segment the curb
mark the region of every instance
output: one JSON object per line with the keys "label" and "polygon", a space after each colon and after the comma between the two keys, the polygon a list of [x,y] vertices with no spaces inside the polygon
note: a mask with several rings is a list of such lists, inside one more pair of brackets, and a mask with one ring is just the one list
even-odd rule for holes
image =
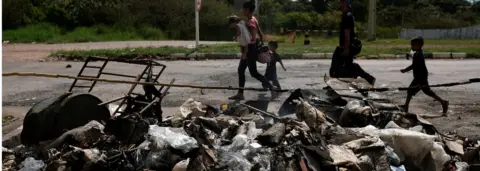
{"label": "curb", "polygon": [[[196,60],[217,59],[236,59],[240,58],[241,53],[195,53],[187,54],[177,53],[175,54],[167,55],[169,59],[179,59],[177,60],[185,59]],[[425,58],[430,59],[480,59],[480,54],[473,54],[453,52],[434,52],[432,53],[425,53]],[[307,53],[299,54],[285,53],[281,55],[283,59],[331,59],[334,53]],[[358,56],[357,59],[403,59],[407,58],[407,54],[377,54],[379,55],[374,55]]]}
{"label": "curb", "polygon": [[[240,53],[194,53],[196,52],[188,54],[186,53],[160,54],[137,54],[118,56],[106,56],[113,58],[135,59],[146,58],[144,59],[153,58],[159,60],[218,60],[235,59],[239,59],[241,55]],[[480,54],[476,54],[453,52],[435,52],[431,53],[424,53],[426,59],[480,59]],[[307,60],[320,59],[331,59],[334,53],[305,53],[301,54],[287,53],[280,53],[283,59],[292,59],[299,60],[303,59]],[[373,55],[357,56],[357,59],[373,59],[377,60],[382,59],[407,59],[407,53],[404,54],[383,54]],[[86,56],[76,56],[60,55],[53,58],[63,60],[82,60],[86,59]]]}

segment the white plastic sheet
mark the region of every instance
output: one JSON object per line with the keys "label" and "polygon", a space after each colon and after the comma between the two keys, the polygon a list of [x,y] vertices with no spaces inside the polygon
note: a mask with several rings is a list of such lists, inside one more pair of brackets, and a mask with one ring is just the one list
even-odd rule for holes
{"label": "white plastic sheet", "polygon": [[434,161],[436,170],[441,170],[445,167],[443,165],[448,161],[452,160],[451,159],[450,155],[447,154],[444,149],[443,146],[438,143],[434,143],[433,148],[431,152],[432,158]]}
{"label": "white plastic sheet", "polygon": [[187,133],[181,128],[160,127],[157,125],[150,125],[150,127],[148,133],[148,141],[152,142],[153,147],[161,149],[168,147],[174,148],[175,149],[180,150],[184,153],[187,153],[193,149],[198,148],[198,146],[197,141],[193,138],[187,135]]}
{"label": "white plastic sheet", "polygon": [[40,160],[36,160],[32,157],[29,157],[25,159],[22,164],[23,164],[23,167],[19,170],[22,171],[37,171],[42,169],[45,165],[45,163],[44,162]]}
{"label": "white plastic sheet", "polygon": [[465,162],[456,162],[455,165],[457,169],[455,170],[458,171],[468,171],[469,167],[469,165]]}

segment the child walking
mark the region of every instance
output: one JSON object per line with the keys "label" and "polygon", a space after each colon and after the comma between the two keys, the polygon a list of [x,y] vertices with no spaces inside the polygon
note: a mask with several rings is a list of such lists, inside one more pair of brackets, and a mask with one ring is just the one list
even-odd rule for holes
{"label": "child walking", "polygon": [[248,49],[248,45],[251,41],[251,35],[249,31],[245,22],[238,17],[236,16],[230,16],[229,19],[229,26],[236,29],[236,35],[234,38],[234,40],[239,42],[240,46],[241,55],[241,59],[246,59],[247,57]]}
{"label": "child walking", "polygon": [[406,68],[401,70],[402,73],[409,72],[407,71],[413,70],[413,74],[414,78],[409,87],[409,89],[407,92],[407,98],[405,102],[404,108],[405,112],[408,112],[409,104],[412,97],[421,90],[427,95],[435,99],[441,103],[443,110],[443,114],[447,114],[449,102],[441,98],[432,91],[429,86],[428,79],[428,71],[426,66],[422,48],[424,44],[424,39],[421,37],[417,37],[411,40],[411,47],[414,52],[412,64]]}
{"label": "child walking", "polygon": [[276,63],[279,62],[285,72],[286,70],[282,61],[279,54],[277,53],[278,43],[277,41],[270,41],[268,44],[268,46],[271,52],[271,58],[272,56],[271,62],[267,64],[266,72],[265,75],[264,75],[267,80],[272,82],[273,86],[277,87],[276,88],[276,89],[281,90],[281,87],[278,80],[277,75],[276,67]]}

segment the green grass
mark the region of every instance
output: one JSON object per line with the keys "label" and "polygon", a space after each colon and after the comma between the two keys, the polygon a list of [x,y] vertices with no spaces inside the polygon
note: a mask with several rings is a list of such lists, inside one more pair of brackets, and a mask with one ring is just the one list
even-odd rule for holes
{"label": "green grass", "polygon": [[[113,56],[136,55],[166,55],[174,53],[184,53],[189,54],[193,52],[193,49],[169,47],[147,47],[145,48],[135,48],[113,49],[92,50],[76,51],[61,51],[53,53],[51,56],[63,56],[67,58],[80,58],[90,56]],[[302,38],[295,43],[280,43],[278,50],[280,54],[291,54],[314,53],[332,53],[338,43],[338,39],[334,38],[330,39],[324,39],[318,38],[312,40],[312,44],[304,47]],[[426,53],[431,52],[462,52],[480,54],[480,40],[426,40],[426,44],[424,48]],[[362,51],[359,56],[386,54],[406,54],[409,50],[409,40],[391,39],[380,39],[382,40],[370,41],[364,41]],[[198,49],[200,53],[238,53],[239,49],[238,44],[234,43],[228,44],[202,46]]]}
{"label": "green grass", "polygon": [[5,115],[7,116],[3,116],[2,119],[2,124],[8,123],[10,121],[16,118],[14,118],[14,117],[10,115]]}
{"label": "green grass", "polygon": [[3,40],[7,40],[13,43],[29,43],[33,42],[52,43],[88,42],[109,41],[138,40],[165,40],[167,37],[162,30],[153,27],[143,26],[136,28],[123,28],[112,26],[104,26],[102,25],[90,27],[79,27],[72,30],[66,30],[50,24],[42,23],[41,24],[31,25],[21,28],[13,30],[3,30]]}
{"label": "green grass", "polygon": [[186,48],[168,47],[143,47],[139,48],[133,48],[113,49],[109,49],[87,50],[64,51],[58,51],[50,55],[50,57],[60,57],[67,60],[84,59],[89,56],[99,56],[118,57],[136,55],[168,55],[176,53],[182,53],[189,54],[194,52],[194,50]]}

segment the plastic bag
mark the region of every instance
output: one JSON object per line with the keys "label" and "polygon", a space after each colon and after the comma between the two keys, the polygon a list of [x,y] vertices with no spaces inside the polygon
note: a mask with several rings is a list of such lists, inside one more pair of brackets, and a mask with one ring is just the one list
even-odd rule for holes
{"label": "plastic bag", "polygon": [[227,151],[232,152],[237,152],[242,150],[246,148],[248,144],[248,136],[244,134],[238,134],[240,135],[236,135],[233,139],[233,143],[228,146],[227,147]]}
{"label": "plastic bag", "polygon": [[42,169],[45,165],[45,163],[44,162],[40,160],[36,160],[32,157],[27,157],[22,164],[24,166],[19,170],[22,171],[37,171]]}
{"label": "plastic bag", "polygon": [[202,102],[195,101],[191,98],[190,98],[180,106],[178,111],[175,113],[174,114],[172,120],[173,125],[176,126],[180,125],[182,120],[184,120],[187,116],[191,115],[198,116],[205,116],[206,110],[204,110],[207,106],[201,103]]}
{"label": "plastic bag", "polygon": [[405,160],[407,158],[411,159],[415,161],[417,166],[419,165],[421,161],[425,158],[426,155],[432,151],[434,143],[435,136],[433,136],[413,131],[406,130],[402,129],[383,129],[379,131],[379,135],[382,140],[389,146],[393,148],[396,154],[397,154],[401,161]]}
{"label": "plastic bag", "polygon": [[249,171],[251,170],[253,165],[240,153],[234,153],[226,152],[228,153],[224,153],[220,156],[219,167],[223,169],[221,170],[232,171]]}
{"label": "plastic bag", "polygon": [[187,133],[181,128],[160,127],[156,125],[150,125],[150,127],[147,135],[147,139],[152,143],[151,146],[154,149],[160,150],[165,148],[168,146],[177,150],[181,150],[183,153],[187,153],[191,151],[193,149],[198,148],[198,146],[197,141],[193,138],[187,135]]}
{"label": "plastic bag", "polygon": [[311,105],[306,101],[300,99],[299,103],[297,103],[296,108],[296,116],[300,121],[304,121],[310,128],[311,129],[316,129],[320,127],[320,125],[326,122],[325,115],[325,114],[316,108]]}
{"label": "plastic bag", "polygon": [[365,105],[365,102],[360,100],[353,100],[348,102],[346,106],[344,108],[339,119],[339,124],[344,127],[358,127],[367,126],[368,124],[368,116],[370,116],[372,112],[372,110],[370,106]]}
{"label": "plastic bag", "polygon": [[399,167],[401,163],[400,159],[391,147],[387,146],[386,145],[385,149],[387,153],[387,159],[389,164],[393,166]]}
{"label": "plastic bag", "polygon": [[258,135],[262,134],[263,130],[261,129],[257,129],[256,124],[255,122],[248,122],[246,123],[247,129],[248,129],[246,134],[247,134],[248,139],[251,143]]}
{"label": "plastic bag", "polygon": [[154,151],[150,152],[146,158],[145,163],[145,167],[154,170],[170,170],[181,160],[179,156],[175,155],[169,150],[167,149],[168,150]]}
{"label": "plastic bag", "polygon": [[456,162],[455,165],[457,169],[455,170],[458,171],[468,171],[469,167],[469,165],[465,162]]}
{"label": "plastic bag", "polygon": [[410,131],[422,132],[423,134],[424,130],[424,129],[422,125],[419,125],[409,128]]}
{"label": "plastic bag", "polygon": [[120,115],[122,111],[123,112],[125,108],[125,106],[124,106],[117,111],[119,112],[115,114],[115,112],[119,106],[120,105],[114,104],[108,104],[108,109],[111,115],[111,116],[115,116],[116,117]]}
{"label": "plastic bag", "polygon": [[450,155],[447,154],[444,149],[443,146],[437,143],[434,143],[433,148],[431,151],[432,160],[433,159],[435,164],[436,170],[441,170],[444,168],[444,164],[447,162],[451,160],[451,159]]}
{"label": "plastic bag", "polygon": [[150,149],[149,147],[151,143],[147,140],[146,140],[137,147],[137,152],[136,150],[135,157],[136,163],[140,166],[144,166],[148,153],[149,155]]}
{"label": "plastic bag", "polygon": [[362,128],[356,128],[348,129],[361,134],[380,137],[381,140],[387,145],[393,148],[395,152],[401,161],[408,159],[412,160],[414,165],[419,166],[421,165],[421,163],[434,147],[434,140],[437,138],[434,136],[418,132],[402,129],[382,129],[380,130],[370,125]]}
{"label": "plastic bag", "polygon": [[396,128],[400,129],[403,127],[401,127],[393,121],[390,121],[385,127],[384,129]]}
{"label": "plastic bag", "polygon": [[400,167],[390,166],[391,170],[392,171],[406,171],[405,167],[402,165]]}

